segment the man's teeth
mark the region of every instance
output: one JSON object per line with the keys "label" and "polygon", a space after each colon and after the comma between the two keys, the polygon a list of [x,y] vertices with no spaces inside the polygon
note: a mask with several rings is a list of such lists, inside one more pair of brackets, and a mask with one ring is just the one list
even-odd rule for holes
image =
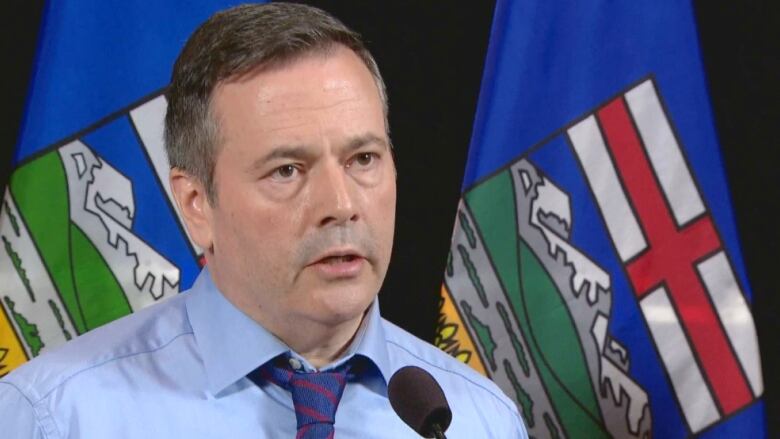
{"label": "man's teeth", "polygon": [[323,262],[330,264],[335,264],[349,262],[356,258],[352,255],[345,255],[343,256],[334,256],[328,257],[323,260]]}

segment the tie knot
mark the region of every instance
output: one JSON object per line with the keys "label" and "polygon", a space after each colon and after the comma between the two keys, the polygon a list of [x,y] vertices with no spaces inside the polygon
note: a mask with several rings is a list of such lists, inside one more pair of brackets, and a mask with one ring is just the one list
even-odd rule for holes
{"label": "tie knot", "polygon": [[[348,378],[348,374],[350,367],[349,362],[332,370],[320,372],[309,372],[293,370],[290,364],[290,357],[283,356],[267,363],[256,371],[260,377],[290,391],[294,406],[299,434],[308,431],[312,433],[323,429],[332,432],[336,411]],[[300,437],[320,437],[304,435]]]}

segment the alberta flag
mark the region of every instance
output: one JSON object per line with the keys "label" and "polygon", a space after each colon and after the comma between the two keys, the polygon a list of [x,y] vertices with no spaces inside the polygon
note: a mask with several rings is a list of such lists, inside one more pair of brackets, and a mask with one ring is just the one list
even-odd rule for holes
{"label": "alberta flag", "polygon": [[497,1],[463,190],[444,282],[438,345],[495,380],[517,403],[531,436],[583,438],[614,437],[765,437],[762,376],[757,339],[750,309],[751,295],[741,257],[703,75],[691,3],[672,1],[579,2]]}
{"label": "alberta flag", "polygon": [[241,2],[205,0],[183,2],[114,2],[82,0],[49,2],[44,13],[23,127],[14,157],[15,168],[3,193],[0,221],[0,377],[27,360],[90,329],[179,292],[181,285],[190,285],[200,268],[200,250],[190,241],[177,214],[168,187],[168,167],[161,138],[166,102],[163,95],[177,52],[196,27],[216,11]]}

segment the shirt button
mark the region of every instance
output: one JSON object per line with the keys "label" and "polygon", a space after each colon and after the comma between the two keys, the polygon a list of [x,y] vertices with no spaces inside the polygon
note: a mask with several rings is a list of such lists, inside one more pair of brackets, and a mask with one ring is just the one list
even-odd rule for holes
{"label": "shirt button", "polygon": [[293,370],[300,370],[302,366],[301,362],[298,359],[294,358],[290,357],[292,358],[289,358],[289,364]]}

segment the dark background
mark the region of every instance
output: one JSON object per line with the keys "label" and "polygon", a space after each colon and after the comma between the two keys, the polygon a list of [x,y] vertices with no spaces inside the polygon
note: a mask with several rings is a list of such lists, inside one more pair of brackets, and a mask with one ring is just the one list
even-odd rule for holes
{"label": "dark background", "polygon": [[[448,1],[307,1],[334,14],[363,35],[377,60],[388,85],[392,136],[396,149],[398,173],[398,198],[396,244],[388,277],[380,297],[384,315],[424,339],[432,340],[436,323],[438,295],[455,214],[475,110],[494,5],[492,1],[463,2],[464,8]],[[773,276],[778,256],[777,222],[780,202],[780,180],[776,173],[779,145],[775,133],[780,117],[780,13],[777,2],[723,2],[695,1],[702,54],[729,184],[734,209],[754,299],[753,310],[760,341],[770,433],[780,434],[780,382],[774,372],[780,368],[777,331],[780,326],[780,304],[777,282]],[[4,187],[10,170],[10,160],[23,110],[42,9],[42,0],[12,0],[2,7],[2,95],[0,130],[0,187]]]}

